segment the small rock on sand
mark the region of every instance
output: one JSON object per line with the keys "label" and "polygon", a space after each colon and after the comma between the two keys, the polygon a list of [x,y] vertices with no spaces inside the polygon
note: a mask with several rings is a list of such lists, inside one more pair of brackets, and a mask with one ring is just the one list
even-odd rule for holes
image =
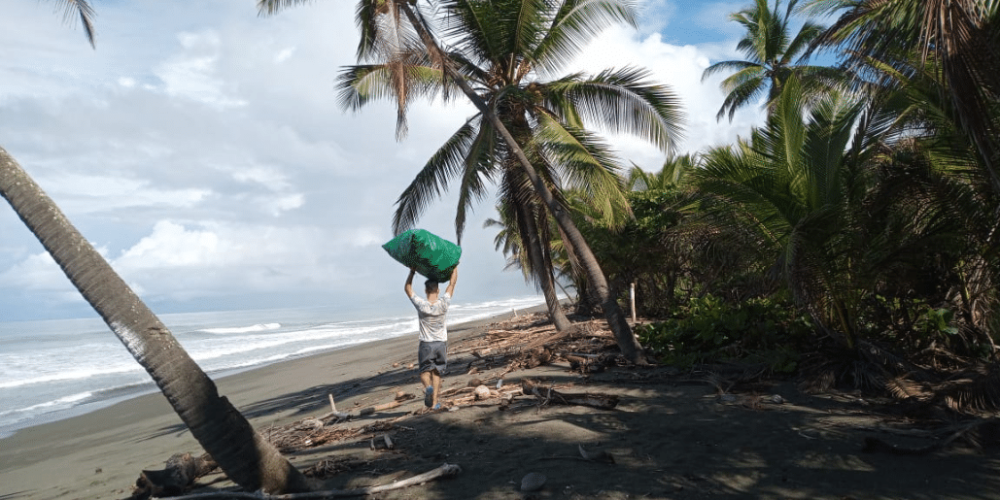
{"label": "small rock on sand", "polygon": [[540,490],[544,485],[547,480],[546,476],[540,473],[532,472],[525,475],[521,482],[520,490],[523,492],[531,492]]}

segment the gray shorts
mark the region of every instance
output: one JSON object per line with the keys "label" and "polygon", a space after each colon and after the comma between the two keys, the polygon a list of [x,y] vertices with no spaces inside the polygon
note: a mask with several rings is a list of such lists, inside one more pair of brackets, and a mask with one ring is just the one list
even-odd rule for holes
{"label": "gray shorts", "polygon": [[426,342],[420,341],[418,351],[418,364],[420,373],[436,370],[442,375],[446,373],[447,359],[447,341]]}

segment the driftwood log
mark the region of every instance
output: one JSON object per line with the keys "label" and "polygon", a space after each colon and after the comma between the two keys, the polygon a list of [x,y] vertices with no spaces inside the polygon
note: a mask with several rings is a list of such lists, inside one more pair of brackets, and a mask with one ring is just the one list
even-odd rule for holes
{"label": "driftwood log", "polygon": [[133,493],[127,500],[143,500],[153,497],[167,497],[181,495],[190,490],[198,478],[206,475],[216,469],[217,465],[213,459],[206,453],[199,457],[195,457],[188,453],[178,453],[170,457],[166,462],[166,468],[159,470],[142,470],[133,488]]}
{"label": "driftwood log", "polygon": [[324,423],[335,422],[344,421],[372,414],[401,406],[406,400],[404,399],[361,409],[354,412],[343,412],[334,410],[317,418]]}
{"label": "driftwood log", "polygon": [[619,401],[619,396],[597,393],[568,393],[556,391],[550,387],[543,387],[535,383],[529,379],[524,379],[521,384],[524,395],[533,395],[545,404],[577,405],[586,406],[602,409],[612,409],[616,407]]}
{"label": "driftwood log", "polygon": [[[912,448],[889,443],[877,437],[869,436],[864,439],[864,451],[872,453],[885,453],[897,455],[908,455],[917,456],[930,454],[943,450],[957,440],[961,438],[966,440],[976,448],[997,443],[997,434],[1000,434],[1000,423],[995,419],[985,419],[971,422],[949,429],[950,433],[942,440],[925,446]],[[925,430],[922,437],[935,437],[926,435]],[[921,431],[917,431],[910,434],[913,435]],[[903,434],[901,430],[895,433]]]}
{"label": "driftwood log", "polygon": [[454,476],[461,472],[461,468],[457,465],[447,463],[428,472],[406,479],[383,485],[343,490],[329,490],[301,493],[273,495],[259,492],[233,492],[225,491],[194,494],[176,497],[172,500],[246,499],[259,500],[295,500],[318,499],[363,496],[404,488],[425,483],[436,479]]}

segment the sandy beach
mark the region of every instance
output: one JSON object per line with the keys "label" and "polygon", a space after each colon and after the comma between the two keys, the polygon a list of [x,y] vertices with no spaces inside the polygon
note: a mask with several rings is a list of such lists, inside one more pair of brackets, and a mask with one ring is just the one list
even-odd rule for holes
{"label": "sandy beach", "polygon": [[[875,436],[901,446],[922,446],[930,442],[913,421],[894,414],[890,407],[854,394],[807,395],[798,391],[793,380],[777,380],[744,387],[721,387],[696,373],[681,373],[669,367],[613,367],[599,373],[582,373],[560,358],[533,368],[519,368],[504,357],[476,365],[478,355],[500,336],[536,331],[539,316],[501,324],[509,315],[451,327],[450,372],[444,382],[445,392],[460,394],[473,378],[493,387],[503,374],[503,388],[517,387],[525,379],[565,392],[609,394],[620,398],[614,410],[546,403],[530,396],[472,401],[469,397],[445,398],[452,411],[427,413],[419,396],[393,408],[332,425],[345,431],[345,438],[295,446],[285,453],[296,467],[320,476],[328,489],[342,489],[387,484],[452,463],[462,467],[457,476],[371,496],[388,499],[654,498],[673,499],[729,498],[930,499],[934,498],[973,499],[1000,498],[1000,464],[994,451],[955,444],[934,453],[917,456],[863,451],[865,438]],[[128,497],[141,469],[160,469],[168,457],[179,452],[203,452],[159,393],[133,399],[81,416],[28,428],[0,441],[0,499],[103,499]],[[394,402],[399,391],[418,396],[421,387],[413,370],[416,336],[371,343],[260,368],[217,380],[220,389],[263,434],[330,411],[328,395],[333,395],[341,412]],[[610,334],[590,322],[575,341],[611,346]],[[193,493],[233,488],[222,473],[202,477]],[[519,491],[522,478],[531,471],[546,476],[544,488],[531,494]],[[385,434],[392,436],[393,448],[371,445]],[[581,447],[592,457],[581,457]]]}

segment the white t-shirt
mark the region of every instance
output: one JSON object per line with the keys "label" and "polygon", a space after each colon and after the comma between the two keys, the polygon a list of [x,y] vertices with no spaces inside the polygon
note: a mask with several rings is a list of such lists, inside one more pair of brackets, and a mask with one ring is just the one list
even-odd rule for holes
{"label": "white t-shirt", "polygon": [[417,309],[419,321],[419,340],[424,342],[447,341],[446,315],[450,302],[450,295],[446,292],[439,296],[437,301],[433,305],[423,298],[415,294],[410,296],[411,301]]}

